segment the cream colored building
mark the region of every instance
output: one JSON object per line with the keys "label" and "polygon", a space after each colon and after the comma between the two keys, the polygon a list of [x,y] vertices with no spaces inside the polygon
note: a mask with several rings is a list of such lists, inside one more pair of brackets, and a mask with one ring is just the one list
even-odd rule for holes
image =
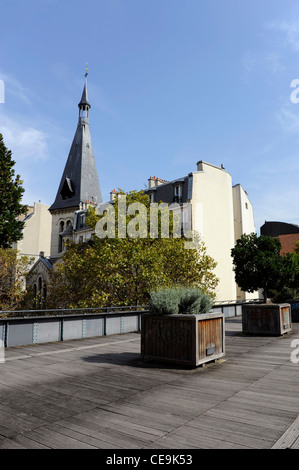
{"label": "cream colored building", "polygon": [[156,177],[150,177],[148,192],[152,202],[179,203],[182,207],[187,206],[191,207],[191,229],[199,234],[206,245],[207,253],[218,263],[214,272],[220,281],[216,293],[218,301],[232,301],[258,297],[258,294],[251,294],[241,291],[235,282],[231,253],[236,241],[242,234],[256,232],[254,220],[253,209],[246,192],[239,184],[232,186],[232,177],[222,166],[218,167],[200,160],[197,164],[197,171],[191,172],[188,176],[167,182]]}
{"label": "cream colored building", "polygon": [[13,248],[17,249],[20,256],[24,255],[34,259],[34,263],[39,258],[40,252],[44,252],[44,256],[50,256],[51,234],[51,228],[52,220],[51,215],[49,212],[49,206],[41,203],[34,203],[34,206],[29,206],[29,210],[24,220],[25,224],[22,232],[23,234],[23,238],[17,242],[13,244]]}

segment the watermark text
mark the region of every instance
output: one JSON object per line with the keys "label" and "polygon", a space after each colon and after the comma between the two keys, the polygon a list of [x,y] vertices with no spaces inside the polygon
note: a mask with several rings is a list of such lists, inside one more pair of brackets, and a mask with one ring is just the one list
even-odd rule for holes
{"label": "watermark text", "polygon": [[148,238],[180,238],[184,237],[186,241],[185,248],[195,248],[192,244],[193,240],[192,228],[192,208],[190,203],[181,204],[177,203],[168,204],[164,203],[150,203],[149,209],[142,202],[135,202],[127,205],[126,195],[118,194],[118,210],[110,203],[104,203],[99,205],[96,212],[100,217],[95,228],[95,233],[98,238]]}
{"label": "watermark text", "polygon": [[299,363],[299,339],[293,339],[291,343],[291,348],[296,348],[291,352],[291,356],[290,359],[292,363],[297,364]]}

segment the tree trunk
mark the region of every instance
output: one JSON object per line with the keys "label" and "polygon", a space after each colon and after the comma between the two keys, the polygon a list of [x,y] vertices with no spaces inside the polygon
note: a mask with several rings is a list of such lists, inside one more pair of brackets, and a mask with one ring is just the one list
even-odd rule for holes
{"label": "tree trunk", "polygon": [[263,298],[264,303],[267,303],[267,289],[265,286],[263,290],[263,294],[264,300]]}

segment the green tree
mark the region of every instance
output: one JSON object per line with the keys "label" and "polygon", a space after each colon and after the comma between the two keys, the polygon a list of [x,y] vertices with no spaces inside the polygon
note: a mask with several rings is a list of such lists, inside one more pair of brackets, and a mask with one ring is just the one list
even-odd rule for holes
{"label": "green tree", "polygon": [[28,271],[29,261],[29,257],[18,257],[17,250],[11,249],[5,249],[0,247],[0,310],[14,310],[20,307],[24,299],[26,292],[24,288],[24,283],[25,277]]}
{"label": "green tree", "polygon": [[[186,249],[185,244],[186,239],[173,237],[174,224],[171,216],[169,226],[170,233],[168,238],[161,238],[163,231],[159,224],[159,237],[150,237],[150,199],[142,191],[138,192],[134,191],[126,195],[126,217],[119,224],[119,218],[123,218],[116,199],[113,213],[108,210],[100,215],[91,210],[87,219],[87,224],[95,228],[98,221],[103,221],[102,226],[108,230],[109,221],[115,222],[115,236],[100,238],[95,236],[94,240],[79,244],[69,243],[61,264],[56,265],[52,273],[48,299],[48,306],[64,307],[93,307],[127,305],[144,305],[148,303],[150,290],[160,287],[167,287],[173,285],[191,285],[201,287],[203,291],[215,296],[214,291],[219,281],[213,272],[216,265],[214,261],[206,252],[205,244],[199,241],[195,249]],[[123,223],[128,227],[140,229],[144,236],[128,237],[118,237],[124,228]],[[133,214],[128,214],[128,207],[137,202],[142,203],[145,220]]]}
{"label": "green tree", "polygon": [[259,289],[263,289],[264,302],[266,302],[271,291],[281,289],[286,280],[286,266],[283,261],[283,257],[280,254],[281,244],[279,239],[262,235],[258,237],[255,233],[242,235],[237,241],[235,246],[231,251],[234,267],[236,282],[243,291],[254,292]]}
{"label": "green tree", "polygon": [[0,247],[6,248],[10,247],[12,243],[22,238],[22,231],[24,223],[17,218],[21,215],[26,214],[27,210],[27,207],[21,204],[22,196],[24,192],[20,175],[15,175],[14,167],[15,163],[12,159],[12,153],[6,147],[4,143],[2,134],[0,134]]}
{"label": "green tree", "polygon": [[293,252],[295,253],[287,253],[282,255],[282,261],[281,280],[280,284],[276,289],[272,289],[271,293],[272,297],[275,302],[285,302],[291,299],[298,298],[299,296],[299,253]]}

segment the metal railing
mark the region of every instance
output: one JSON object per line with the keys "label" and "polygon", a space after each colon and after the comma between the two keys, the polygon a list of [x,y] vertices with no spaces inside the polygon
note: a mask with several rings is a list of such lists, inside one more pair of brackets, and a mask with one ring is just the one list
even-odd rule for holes
{"label": "metal railing", "polygon": [[67,340],[109,335],[140,331],[140,327],[141,315],[147,311],[145,307],[137,306],[127,306],[124,307],[90,308],[68,309],[31,310],[13,311],[15,312],[4,311],[0,311],[0,339],[4,347],[62,341]]}
{"label": "metal railing", "polygon": [[243,315],[242,314],[242,305],[249,303],[262,303],[261,299],[248,299],[244,300],[238,300],[218,301],[214,301],[212,309],[212,311],[217,311],[225,314],[226,317],[239,316]]}
{"label": "metal railing", "polygon": [[[29,310],[11,311],[0,311],[0,339],[5,347],[61,341],[73,339],[81,339],[90,337],[103,336],[133,332],[139,332],[141,328],[141,314],[148,312],[148,306],[121,306],[119,307],[93,308],[59,309]],[[242,312],[242,305],[245,303],[261,302],[257,299],[241,301],[214,302],[211,311],[224,313],[226,317],[240,316]]]}

